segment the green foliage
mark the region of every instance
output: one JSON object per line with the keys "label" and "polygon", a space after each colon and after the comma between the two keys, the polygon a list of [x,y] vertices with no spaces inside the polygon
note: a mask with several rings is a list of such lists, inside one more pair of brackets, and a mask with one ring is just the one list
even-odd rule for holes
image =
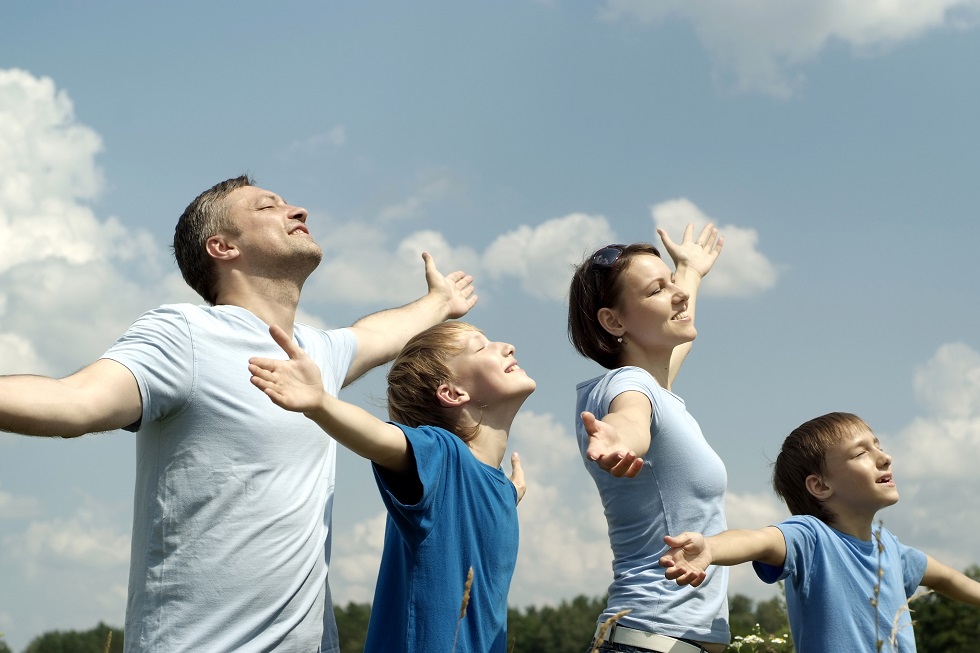
{"label": "green foliage", "polygon": [[777,597],[756,604],[749,598],[743,595],[737,594],[729,597],[729,620],[733,638],[731,649],[743,653],[790,653],[794,650],[789,629],[788,619],[783,598]]}
{"label": "green foliage", "polygon": [[349,602],[345,608],[334,605],[334,611],[339,633],[340,650],[346,653],[363,653],[371,610],[370,604],[360,604]]}
{"label": "green foliage", "polygon": [[[917,652],[922,653],[973,653],[978,650],[980,639],[980,608],[955,601],[934,593],[930,593],[911,602],[910,607],[912,611]],[[980,580],[980,567],[974,565],[963,571],[966,575],[975,580]]]}
{"label": "green foliage", "polygon": [[538,653],[542,651],[549,651],[555,653],[579,653],[586,650],[594,635],[598,617],[605,609],[606,597],[590,598],[581,595],[570,601],[564,601],[557,607],[546,606],[541,608],[529,607],[522,611],[511,608],[508,612],[508,650],[512,653]]}
{"label": "green foliage", "polygon": [[0,653],[14,653],[12,651],[4,640],[4,634],[0,632]]}
{"label": "green foliage", "polygon": [[29,643],[23,653],[105,653],[107,640],[111,631],[111,642],[108,653],[122,653],[124,640],[122,630],[112,628],[101,622],[94,628],[87,631],[53,631],[45,633],[37,637]]}

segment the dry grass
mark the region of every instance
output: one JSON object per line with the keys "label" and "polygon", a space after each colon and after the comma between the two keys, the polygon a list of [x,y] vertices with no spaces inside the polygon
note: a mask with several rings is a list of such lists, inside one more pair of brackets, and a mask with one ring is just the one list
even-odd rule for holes
{"label": "dry grass", "polygon": [[629,608],[616,613],[607,619],[603,623],[596,638],[590,653],[597,653],[599,646],[605,641],[605,637],[609,627],[616,623],[620,619],[631,611]]}
{"label": "dry grass", "polygon": [[454,653],[459,631],[462,620],[465,616],[467,607],[470,599],[470,595],[474,576],[473,567],[471,566],[468,571],[467,578],[464,585],[464,591],[454,637],[452,650]]}

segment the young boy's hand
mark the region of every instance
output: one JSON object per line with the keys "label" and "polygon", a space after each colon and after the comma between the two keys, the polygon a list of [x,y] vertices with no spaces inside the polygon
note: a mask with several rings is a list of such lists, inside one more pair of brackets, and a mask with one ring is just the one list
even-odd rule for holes
{"label": "young boy's hand", "polygon": [[248,368],[252,376],[251,383],[264,392],[277,405],[288,410],[298,412],[309,412],[321,407],[323,403],[324,391],[320,368],[288,336],[279,326],[271,326],[270,334],[288,356],[288,360],[280,360],[260,358],[250,358]]}
{"label": "young boy's hand", "polygon": [[518,453],[514,452],[511,456],[511,461],[512,473],[509,477],[517,492],[517,501],[519,504],[526,492],[526,486],[523,467]]}
{"label": "young boy's hand", "polygon": [[589,436],[589,445],[586,452],[589,459],[597,463],[600,468],[616,477],[624,477],[633,478],[640,472],[643,466],[643,459],[638,457],[633,451],[626,450],[614,427],[606,422],[599,420],[591,413],[584,410],[581,415],[586,431]]}
{"label": "young boy's hand", "polygon": [[675,580],[680,585],[687,585],[698,586],[705,580],[707,567],[711,564],[711,560],[706,541],[702,534],[690,532],[686,532],[674,537],[669,535],[664,537],[664,542],[672,548],[658,561],[666,570],[666,579]]}

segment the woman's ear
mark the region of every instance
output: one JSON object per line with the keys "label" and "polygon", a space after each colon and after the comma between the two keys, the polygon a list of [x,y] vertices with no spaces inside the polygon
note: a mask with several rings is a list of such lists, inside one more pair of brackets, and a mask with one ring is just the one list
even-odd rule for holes
{"label": "woman's ear", "polygon": [[826,501],[833,493],[832,488],[828,485],[826,483],[823,478],[815,474],[811,474],[806,478],[805,483],[807,490],[816,498],[821,501]]}
{"label": "woman's ear", "polygon": [[598,322],[602,328],[615,337],[620,337],[624,334],[625,329],[619,321],[617,313],[612,309],[607,307],[603,307],[598,310],[597,315]]}
{"label": "woman's ear", "polygon": [[449,384],[444,383],[439,386],[436,391],[436,395],[438,400],[442,406],[448,408],[461,407],[470,401],[469,395],[463,390],[455,387]]}
{"label": "woman's ear", "polygon": [[217,234],[210,237],[206,242],[206,251],[210,257],[220,260],[231,260],[239,256],[240,250],[233,244],[228,241],[225,235],[221,234]]}

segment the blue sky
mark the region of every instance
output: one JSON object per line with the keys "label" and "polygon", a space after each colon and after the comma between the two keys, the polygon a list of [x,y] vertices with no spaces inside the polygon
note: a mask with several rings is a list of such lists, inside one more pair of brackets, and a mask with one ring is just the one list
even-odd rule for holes
{"label": "blue sky", "polygon": [[[303,293],[302,319],[322,327],[343,326],[366,313],[413,299],[424,291],[420,251],[430,250],[444,272],[463,267],[475,274],[481,301],[467,318],[494,338],[515,343],[519,361],[539,383],[511,433],[527,469],[529,490],[521,506],[522,548],[510,604],[522,606],[603,593],[611,577],[602,511],[573,441],[574,384],[599,372],[572,351],[565,334],[565,291],[573,263],[605,243],[654,240],[656,224],[678,234],[686,222],[716,221],[728,240],[722,258],[703,286],[695,348],[675,386],[728,466],[730,524],[761,527],[785,515],[768,488],[769,464],[785,434],[806,419],[835,409],[860,413],[894,456],[901,503],[881,516],[902,539],[960,568],[980,560],[974,461],[980,457],[980,290],[974,266],[980,232],[980,41],[978,0],[860,3],[714,0],[288,3],[52,3],[6,3],[0,14],[0,373],[67,374],[98,357],[142,311],[170,301],[197,301],[178,276],[167,249],[177,216],[198,191],[242,172],[311,212],[309,224],[327,256]],[[16,651],[43,630],[123,623],[129,550],[134,458],[132,436],[113,432],[63,442],[0,434],[0,631]],[[366,464],[345,452],[339,461],[332,586],[337,601],[370,601],[380,552],[384,512]],[[347,390],[344,397],[382,414],[383,374],[379,370]],[[733,574],[732,591],[763,598],[770,591],[743,570]]]}

